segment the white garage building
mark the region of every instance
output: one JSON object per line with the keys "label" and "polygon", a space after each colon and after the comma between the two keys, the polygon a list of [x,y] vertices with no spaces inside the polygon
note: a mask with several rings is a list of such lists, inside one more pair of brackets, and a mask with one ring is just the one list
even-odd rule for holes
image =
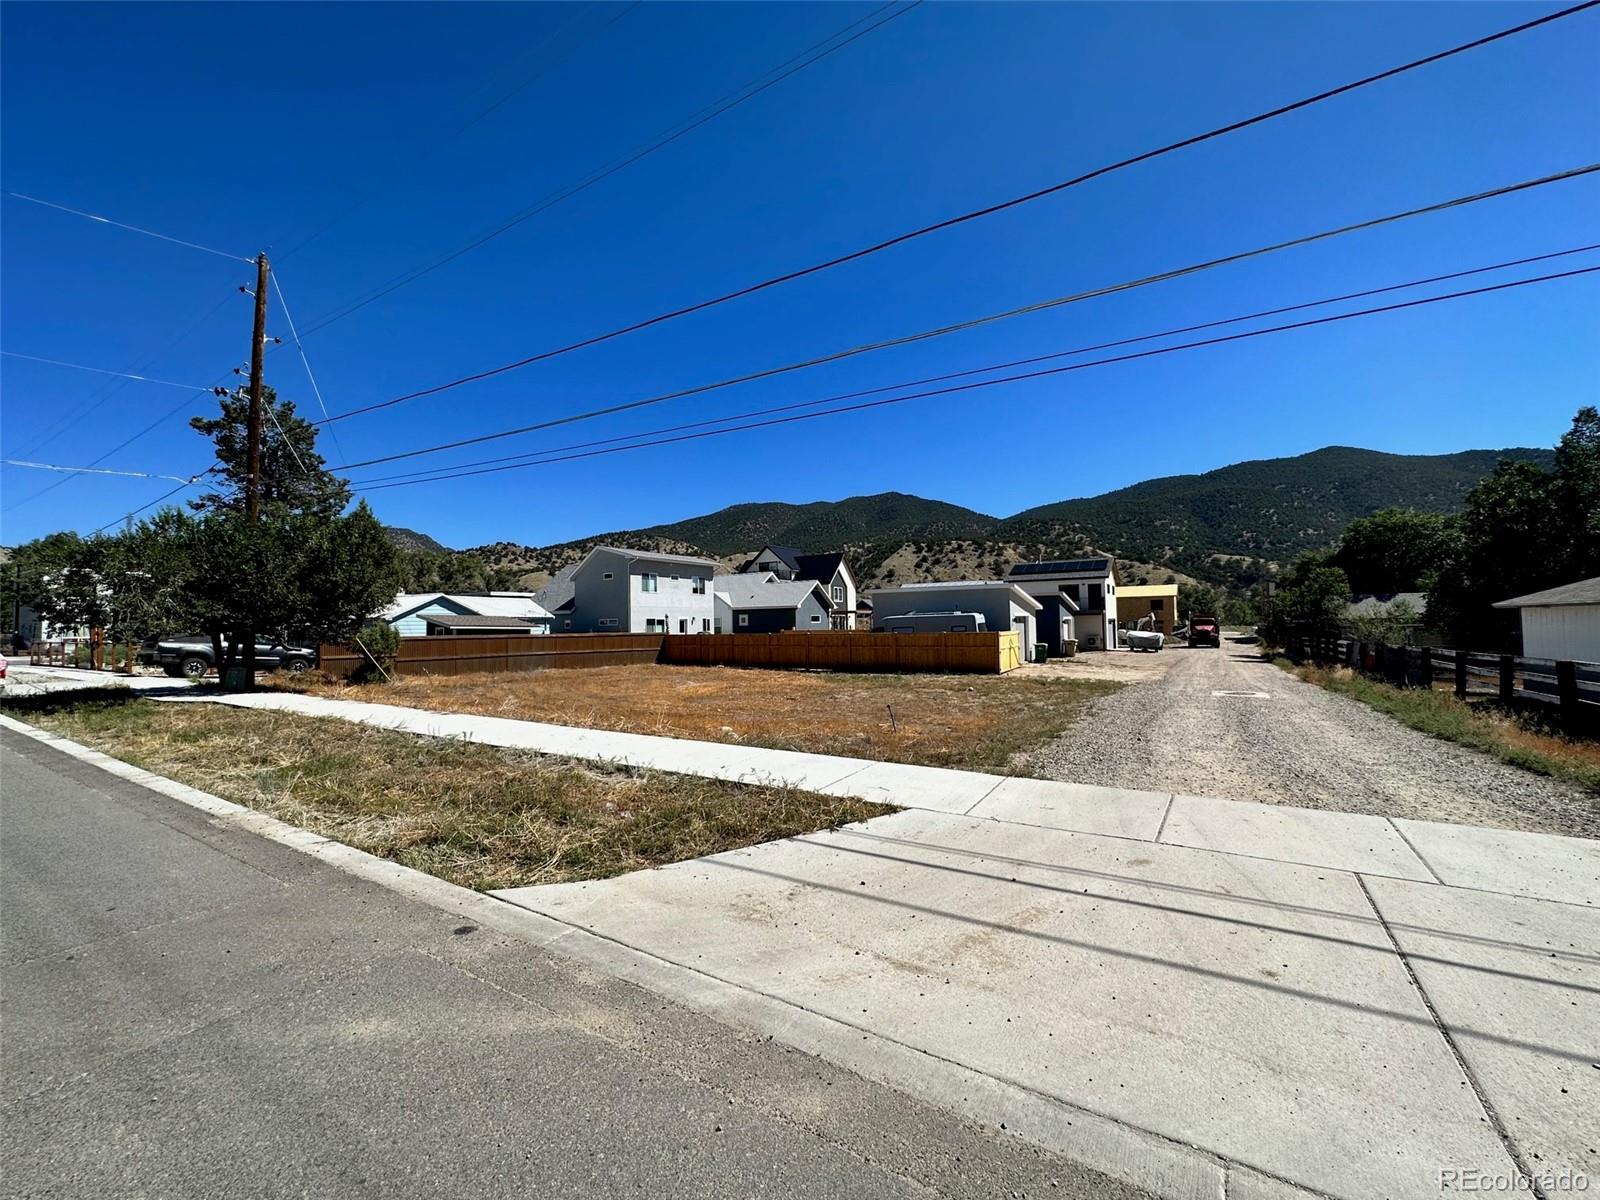
{"label": "white garage building", "polygon": [[1494,608],[1519,610],[1522,635],[1522,653],[1523,657],[1600,663],[1600,576],[1495,603]]}
{"label": "white garage building", "polygon": [[958,581],[910,584],[872,591],[874,632],[928,632],[938,628],[941,618],[949,631],[961,631],[970,626],[972,614],[982,615],[984,632],[1012,630],[1020,635],[1020,651],[1025,661],[1031,659],[1037,634],[1036,618],[1042,608],[1038,600],[1006,581]]}

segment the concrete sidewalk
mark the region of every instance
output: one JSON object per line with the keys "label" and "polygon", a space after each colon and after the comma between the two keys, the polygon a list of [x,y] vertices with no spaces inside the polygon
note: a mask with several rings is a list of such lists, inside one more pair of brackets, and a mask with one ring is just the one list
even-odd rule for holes
{"label": "concrete sidewalk", "polygon": [[450,737],[556,755],[749,783],[783,784],[834,795],[851,795],[908,808],[1037,827],[1191,847],[1298,864],[1556,900],[1579,905],[1600,905],[1600,843],[1586,839],[1118,789],[747,746],[580,728],[487,716],[441,713],[397,706],[268,692],[238,695],[162,689],[161,700],[216,703],[333,718],[426,736]]}
{"label": "concrete sidewalk", "polygon": [[602,881],[506,890],[498,898],[576,932],[556,945],[663,993],[953,1110],[974,1115],[1165,1197],[1438,1196],[1465,1190],[1513,1191],[1530,1179],[1548,1197],[1600,1179],[1600,842],[931,769],[285,695],[211,696],[171,693],[172,700],[212,700],[722,778],[774,781],[883,799],[909,810],[863,823]]}

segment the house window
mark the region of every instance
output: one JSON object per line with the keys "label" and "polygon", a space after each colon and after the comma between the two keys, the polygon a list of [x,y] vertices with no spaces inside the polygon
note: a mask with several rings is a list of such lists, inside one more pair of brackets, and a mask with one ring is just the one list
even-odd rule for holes
{"label": "house window", "polygon": [[832,599],[835,604],[842,604],[845,600],[845,589],[843,585],[839,584],[834,584],[831,589]]}
{"label": "house window", "polygon": [[684,634],[688,632],[688,619],[679,619],[679,633]]}
{"label": "house window", "polygon": [[1091,607],[1099,607],[1103,605],[1104,601],[1102,585],[1098,584],[1089,585],[1089,601]]}
{"label": "house window", "polygon": [[614,577],[614,572],[603,572],[603,580],[612,580]]}
{"label": "house window", "polygon": [[702,595],[706,593],[706,581],[704,577],[695,576],[692,581],[693,586],[692,590],[694,595]]}
{"label": "house window", "polygon": [[1164,610],[1164,598],[1158,597],[1151,599],[1151,608],[1152,612],[1159,612]]}
{"label": "house window", "polygon": [[647,633],[660,633],[664,634],[666,631],[666,623],[665,619],[648,618],[645,623]]}
{"label": "house window", "polygon": [[953,633],[962,633],[967,631],[965,625],[950,625],[949,631]]}
{"label": "house window", "polygon": [[738,614],[737,622],[739,626],[744,627],[749,625],[749,615],[744,613]]}
{"label": "house window", "polygon": [[810,621],[813,623],[820,623],[822,619],[819,614],[814,614],[810,616]]}
{"label": "house window", "polygon": [[711,628],[711,620],[708,618],[702,618],[702,632],[710,632]]}
{"label": "house window", "polygon": [[658,590],[658,576],[653,573],[645,573],[640,575],[641,593],[656,593]]}
{"label": "house window", "polygon": [[602,629],[613,629],[618,627],[620,621],[616,618],[602,618],[597,623],[598,627]]}
{"label": "house window", "polygon": [[563,621],[563,628],[569,630],[572,628],[572,622],[569,618]]}
{"label": "house window", "polygon": [[671,582],[678,582],[680,577],[676,576],[671,576]]}

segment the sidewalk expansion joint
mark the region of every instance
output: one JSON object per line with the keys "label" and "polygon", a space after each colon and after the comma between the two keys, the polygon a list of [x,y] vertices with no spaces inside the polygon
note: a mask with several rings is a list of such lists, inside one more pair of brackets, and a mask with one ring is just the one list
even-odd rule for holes
{"label": "sidewalk expansion joint", "polygon": [[1385,821],[1393,828],[1402,841],[1415,856],[1435,882],[1443,886],[1448,886],[1418,848],[1400,827],[1393,817],[1384,817]]}
{"label": "sidewalk expansion joint", "polygon": [[1503,1120],[1462,1053],[1456,1040],[1447,1027],[1371,892],[1364,874],[1357,872],[1354,877],[1414,989],[1455,1061],[1459,1071],[1472,1089],[1491,1126],[1521,1177],[1520,1182],[1538,1200],[1548,1200],[1547,1193],[1513,1141]]}

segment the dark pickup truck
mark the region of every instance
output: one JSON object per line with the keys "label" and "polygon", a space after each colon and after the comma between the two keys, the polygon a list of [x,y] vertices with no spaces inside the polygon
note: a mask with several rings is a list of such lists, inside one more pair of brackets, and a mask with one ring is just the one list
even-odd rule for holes
{"label": "dark pickup truck", "polygon": [[1189,622],[1189,643],[1190,647],[1205,646],[1220,648],[1221,639],[1220,626],[1217,617],[1205,615],[1191,615]]}
{"label": "dark pickup truck", "polygon": [[[142,643],[136,659],[140,664],[162,667],[168,675],[199,680],[216,668],[214,645],[209,635],[191,634],[165,639],[151,638]],[[257,668],[261,670],[285,670],[299,674],[316,666],[317,656],[316,650],[265,641],[258,639],[255,647]],[[229,643],[224,638],[224,651]]]}

